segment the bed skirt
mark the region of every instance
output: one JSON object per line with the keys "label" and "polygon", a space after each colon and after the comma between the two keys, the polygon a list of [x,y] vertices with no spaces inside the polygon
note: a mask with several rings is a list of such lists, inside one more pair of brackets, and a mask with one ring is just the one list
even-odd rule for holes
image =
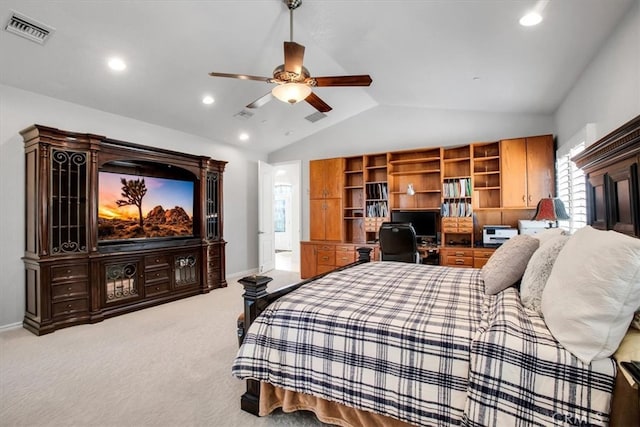
{"label": "bed skirt", "polygon": [[371,427],[412,427],[412,425],[386,416],[348,407],[344,405],[306,394],[290,391],[261,381],[260,390],[259,416],[265,416],[279,408],[288,413],[301,410],[312,411],[321,422],[347,427],[364,426]]}

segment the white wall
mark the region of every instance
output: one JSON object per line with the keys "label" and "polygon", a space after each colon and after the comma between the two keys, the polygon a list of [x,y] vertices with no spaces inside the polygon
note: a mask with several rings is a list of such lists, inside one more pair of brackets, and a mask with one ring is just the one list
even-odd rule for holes
{"label": "white wall", "polygon": [[19,131],[35,123],[65,130],[98,134],[115,139],[199,155],[203,155],[228,162],[224,175],[224,237],[227,242],[226,263],[227,275],[252,271],[257,267],[257,161],[266,159],[247,150],[239,149],[185,133],[43,96],[0,84],[0,199],[3,203],[0,213],[0,327],[22,321],[25,301],[24,267],[21,258],[24,253],[24,164],[23,141]]}
{"label": "white wall", "polygon": [[269,162],[273,163],[296,159],[302,161],[302,240],[309,240],[309,179],[308,160],[316,159],[392,151],[420,147],[465,145],[473,142],[494,141],[507,138],[556,133],[552,115],[517,114],[435,110],[431,109],[393,106],[378,106],[309,137],[284,149],[269,154]]}
{"label": "white wall", "polygon": [[[579,141],[572,141],[573,136],[584,133],[585,126],[592,123],[595,131],[595,139],[599,139],[626,122],[640,114],[640,0],[637,0],[613,33],[604,44],[586,68],[558,109],[555,115],[558,146],[564,151],[568,150],[567,146]],[[588,143],[595,141],[587,136]]]}

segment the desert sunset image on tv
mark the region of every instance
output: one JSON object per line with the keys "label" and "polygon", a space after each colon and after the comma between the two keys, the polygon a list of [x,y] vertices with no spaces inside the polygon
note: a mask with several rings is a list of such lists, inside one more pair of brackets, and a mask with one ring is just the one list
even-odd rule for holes
{"label": "desert sunset image on tv", "polygon": [[193,207],[194,183],[189,181],[100,171],[99,175],[98,240],[116,240],[189,236],[193,235]]}

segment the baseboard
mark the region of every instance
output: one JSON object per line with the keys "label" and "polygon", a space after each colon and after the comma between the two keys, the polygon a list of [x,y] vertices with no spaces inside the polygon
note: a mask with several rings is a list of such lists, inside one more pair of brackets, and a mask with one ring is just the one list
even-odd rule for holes
{"label": "baseboard", "polygon": [[0,333],[11,330],[18,329],[22,327],[22,322],[11,323],[13,324],[1,325],[0,328]]}
{"label": "baseboard", "polygon": [[238,279],[246,276],[253,275],[258,273],[258,268],[253,268],[255,269],[248,270],[241,272],[234,273],[229,275],[227,275],[227,281],[230,281]]}

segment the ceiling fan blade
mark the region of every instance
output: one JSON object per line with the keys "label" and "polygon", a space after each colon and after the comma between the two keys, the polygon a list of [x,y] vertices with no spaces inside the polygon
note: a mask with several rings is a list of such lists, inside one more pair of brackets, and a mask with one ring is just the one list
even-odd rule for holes
{"label": "ceiling fan blade", "polygon": [[294,73],[300,75],[302,71],[302,67],[305,48],[304,46],[294,42],[288,42],[284,41],[284,70],[288,72]]}
{"label": "ceiling fan blade", "polygon": [[336,76],[318,77],[314,77],[317,87],[340,86],[369,86],[372,82],[372,78],[368,75],[353,75],[349,76]]}
{"label": "ceiling fan blade", "polygon": [[272,93],[268,91],[268,93],[249,104],[245,107],[251,109],[258,108],[264,105],[270,101],[273,97]]}
{"label": "ceiling fan blade", "polygon": [[270,77],[252,76],[253,75],[237,74],[221,73],[215,72],[210,72],[209,75],[213,77],[223,77],[240,79],[245,80],[251,80],[268,82],[269,84],[274,79]]}
{"label": "ceiling fan blade", "polygon": [[328,112],[332,110],[332,107],[331,107],[327,104],[319,97],[314,93],[313,92],[305,98],[305,101],[315,108],[317,110],[320,112],[324,113]]}

